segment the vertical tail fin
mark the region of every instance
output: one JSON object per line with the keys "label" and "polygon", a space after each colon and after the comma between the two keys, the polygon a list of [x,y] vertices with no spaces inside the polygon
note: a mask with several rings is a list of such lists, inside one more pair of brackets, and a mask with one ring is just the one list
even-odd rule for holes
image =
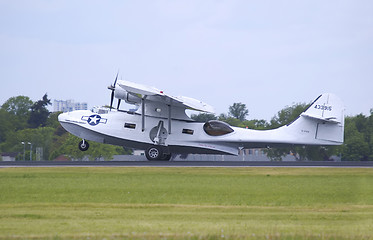
{"label": "vertical tail fin", "polygon": [[335,95],[330,93],[326,93],[321,95],[310,105],[308,109],[304,111],[296,121],[292,124],[294,129],[301,135],[304,135],[301,133],[309,133],[306,138],[302,138],[306,144],[329,145],[338,145],[343,143],[344,137],[344,107],[343,103],[340,98]]}

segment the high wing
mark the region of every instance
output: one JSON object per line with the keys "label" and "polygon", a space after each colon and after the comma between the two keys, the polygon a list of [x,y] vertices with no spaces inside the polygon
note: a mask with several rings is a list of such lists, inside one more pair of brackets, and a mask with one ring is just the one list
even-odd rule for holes
{"label": "high wing", "polygon": [[152,96],[157,95],[161,96],[164,95],[162,91],[154,87],[152,87],[128,81],[123,80],[119,80],[118,83],[119,86],[128,92],[133,94],[147,96]]}
{"label": "high wing", "polygon": [[[148,100],[146,101],[161,103],[171,106],[194,110],[203,112],[214,113],[213,107],[199,100],[188,97],[180,96],[175,97],[167,94],[157,88],[144,85],[123,80],[118,80],[117,85],[124,90],[133,97],[138,97],[140,104],[142,98]],[[120,91],[116,86],[115,91]],[[122,98],[119,95],[118,98]]]}

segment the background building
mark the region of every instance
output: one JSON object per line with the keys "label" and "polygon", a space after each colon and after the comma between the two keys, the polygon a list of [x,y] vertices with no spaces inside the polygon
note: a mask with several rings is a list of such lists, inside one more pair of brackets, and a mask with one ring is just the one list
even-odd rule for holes
{"label": "background building", "polygon": [[74,102],[74,100],[65,100],[67,101],[59,100],[54,100],[53,105],[53,111],[56,112],[68,112],[76,110],[87,110],[88,108],[88,104],[84,102],[82,103],[78,102]]}

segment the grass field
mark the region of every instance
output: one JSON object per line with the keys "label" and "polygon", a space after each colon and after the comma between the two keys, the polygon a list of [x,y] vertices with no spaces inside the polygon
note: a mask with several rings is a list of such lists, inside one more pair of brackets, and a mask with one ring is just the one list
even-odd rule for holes
{"label": "grass field", "polygon": [[127,168],[92,167],[88,168],[0,168],[0,239],[239,239],[373,239],[373,169],[365,168]]}

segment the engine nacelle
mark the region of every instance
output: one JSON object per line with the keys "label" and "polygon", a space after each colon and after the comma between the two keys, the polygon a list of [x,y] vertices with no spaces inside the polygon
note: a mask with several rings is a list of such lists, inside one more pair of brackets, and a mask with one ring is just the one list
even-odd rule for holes
{"label": "engine nacelle", "polygon": [[126,103],[131,104],[140,104],[141,102],[141,98],[135,95],[129,93],[123,89],[119,87],[116,87],[114,93],[115,98],[124,100]]}

